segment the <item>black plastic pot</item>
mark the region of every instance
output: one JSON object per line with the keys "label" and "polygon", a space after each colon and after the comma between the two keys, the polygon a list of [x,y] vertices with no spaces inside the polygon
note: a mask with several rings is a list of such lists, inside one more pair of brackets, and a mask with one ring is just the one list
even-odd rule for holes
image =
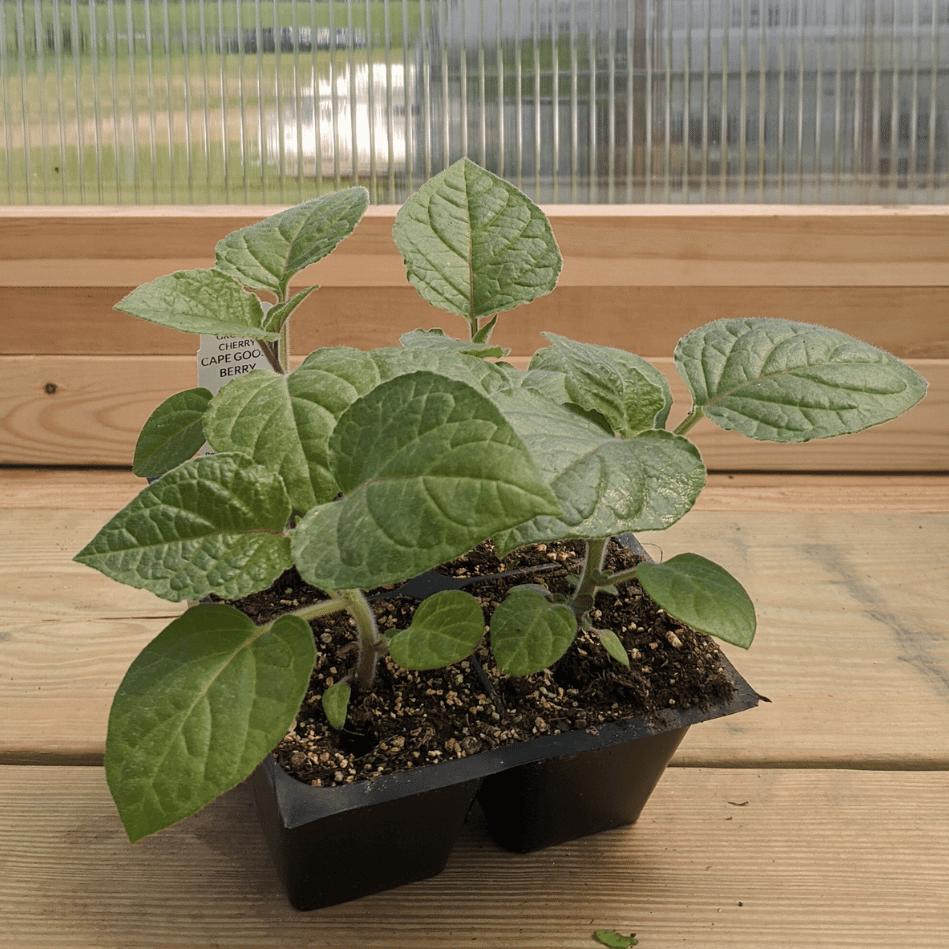
{"label": "black plastic pot", "polygon": [[[310,910],[344,902],[438,874],[444,868],[470,808],[477,797],[495,841],[511,851],[528,852],[635,822],[690,725],[755,707],[759,697],[727,661],[722,662],[736,689],[728,699],[708,709],[669,710],[661,727],[639,719],[589,730],[550,735],[413,770],[333,788],[314,788],[291,777],[269,756],[252,775],[251,783],[264,834],[291,904],[299,910]],[[437,575],[426,575],[401,587],[421,597],[445,586],[466,583]]]}

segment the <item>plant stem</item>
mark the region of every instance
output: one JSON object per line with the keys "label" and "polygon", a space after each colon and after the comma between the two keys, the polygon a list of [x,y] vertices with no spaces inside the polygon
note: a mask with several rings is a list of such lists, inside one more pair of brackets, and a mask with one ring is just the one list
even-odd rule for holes
{"label": "plant stem", "polygon": [[703,410],[700,406],[693,406],[689,414],[676,428],[673,433],[677,435],[685,435],[703,416]]}
{"label": "plant stem", "polygon": [[349,607],[349,601],[343,597],[338,596],[331,599],[323,601],[303,607],[285,615],[292,615],[300,618],[308,622],[340,611]]}
{"label": "plant stem", "polygon": [[601,571],[605,557],[609,538],[592,538],[585,541],[586,553],[577,586],[570,604],[575,614],[579,617],[590,609],[598,586],[596,575]]}
{"label": "plant stem", "polygon": [[369,691],[373,687],[379,655],[380,638],[374,615],[368,601],[359,589],[339,591],[356,623],[359,640],[359,655],[354,673],[355,681],[361,691]]}

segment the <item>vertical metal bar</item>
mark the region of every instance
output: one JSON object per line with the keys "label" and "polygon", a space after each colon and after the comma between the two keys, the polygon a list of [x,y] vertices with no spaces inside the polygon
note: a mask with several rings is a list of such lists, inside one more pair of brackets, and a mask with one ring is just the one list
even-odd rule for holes
{"label": "vertical metal bar", "polygon": [[[523,189],[524,143],[523,138],[523,125],[524,121],[523,104],[523,79],[522,52],[524,39],[521,28],[522,0],[514,0],[514,11],[515,20],[513,34],[514,80],[515,134],[515,145],[516,183],[519,188]],[[504,11],[499,10],[499,19]]]}
{"label": "vertical metal bar", "polygon": [[685,3],[685,37],[683,47],[683,97],[682,120],[682,175],[681,180],[682,200],[689,204],[691,187],[690,176],[691,148],[691,99],[692,89],[691,85],[692,59],[692,3]]}
{"label": "vertical metal bar", "polygon": [[701,160],[700,199],[704,204],[709,201],[710,147],[710,121],[712,105],[711,96],[711,25],[712,21],[711,0],[705,0],[704,9],[705,22],[704,27],[702,72],[701,133]]}
{"label": "vertical metal bar", "polygon": [[663,195],[665,203],[670,203],[672,199],[671,189],[672,169],[672,153],[671,149],[672,117],[671,113],[673,93],[672,86],[672,59],[673,55],[672,38],[672,13],[671,0],[665,0],[664,7],[664,82],[664,113],[663,156],[664,170]]}
{"label": "vertical metal bar", "polygon": [[534,148],[533,160],[534,170],[534,199],[539,202],[543,200],[541,195],[542,181],[541,173],[542,139],[542,101],[542,73],[540,53],[540,0],[535,0],[533,7],[532,28],[532,66],[534,77],[534,119],[533,126]]}
{"label": "vertical metal bar", "polygon": [[559,202],[560,170],[560,31],[559,8],[555,7],[551,9],[551,49],[552,71],[551,79],[552,101],[552,198],[554,203]]}
{"label": "vertical metal bar", "polygon": [[825,30],[819,30],[816,46],[815,77],[814,133],[815,137],[814,154],[814,194],[813,201],[820,203],[823,174],[822,122],[823,114],[823,68],[824,40]]}
{"label": "vertical metal bar", "polygon": [[579,70],[577,44],[577,0],[573,0],[571,5],[569,29],[570,44],[570,135],[571,139],[570,148],[570,175],[571,203],[578,203],[578,191],[579,115]]}
{"label": "vertical metal bar", "polygon": [[939,36],[937,28],[937,3],[933,0],[930,6],[931,18],[930,26],[931,34],[931,52],[928,130],[927,185],[927,200],[931,203],[935,203],[935,160],[937,144],[936,130],[938,85],[938,48]]}
{"label": "vertical metal bar", "polygon": [[[68,183],[69,179],[67,153],[65,107],[65,88],[63,64],[63,32],[60,0],[54,0],[52,10],[54,38],[54,55],[57,95],[57,107],[59,150],[59,162],[58,166],[62,199],[63,204],[68,204]],[[0,64],[0,68],[6,73],[5,65]],[[8,159],[8,175],[9,173],[9,157]]]}
{"label": "vertical metal bar", "polygon": [[[38,91],[37,96],[40,128],[42,200],[46,204],[50,204],[50,158],[48,104],[48,87],[41,4],[35,2],[33,9],[33,38],[36,60],[35,68]],[[4,23],[0,18],[0,24]]]}
{"label": "vertical metal bar", "polygon": [[722,65],[721,70],[721,163],[720,186],[720,201],[724,203],[727,199],[730,173],[730,150],[731,146],[728,122],[730,55],[730,30],[731,12],[727,5],[727,0],[723,0],[723,6],[722,21],[723,25],[721,48]]}
{"label": "vertical metal bar", "polygon": [[644,120],[645,138],[644,175],[645,179],[644,200],[648,203],[653,200],[653,131],[654,105],[655,95],[653,61],[656,29],[654,19],[654,9],[653,4],[649,3],[646,8],[645,21],[645,57],[646,115]]}
{"label": "vertical metal bar", "polygon": [[506,177],[506,153],[507,149],[506,132],[506,122],[504,92],[505,80],[505,69],[502,34],[503,4],[499,3],[495,6],[497,19],[495,40],[497,81],[497,90],[496,97],[497,101],[499,137],[498,144],[497,174],[502,177]]}
{"label": "vertical metal bar", "polygon": [[403,112],[406,124],[406,145],[405,178],[406,196],[414,191],[414,153],[416,124],[414,120],[414,106],[418,77],[415,63],[410,63],[409,57],[412,46],[410,40],[408,21],[408,0],[402,0],[403,75]]}
{"label": "vertical metal bar", "polygon": [[459,89],[460,133],[461,137],[460,146],[461,154],[467,156],[469,152],[468,77],[467,21],[465,15],[465,4],[459,4],[457,21],[458,27],[457,45],[459,58]]}
{"label": "vertical metal bar", "polygon": [[616,89],[616,28],[617,30],[615,0],[610,0],[609,11],[607,46],[608,55],[607,94],[607,201],[611,204],[615,203],[616,155],[617,142],[616,135],[616,118],[617,112]]}
{"label": "vertical metal bar", "polygon": [[[369,175],[369,186],[370,200],[378,203],[378,172],[376,156],[376,139],[377,135],[376,120],[375,85],[376,77],[375,72],[373,34],[370,0],[365,0],[364,6],[366,45],[367,99],[366,103],[368,123]],[[352,41],[355,47],[355,36]]]}
{"label": "vertical metal bar", "polygon": [[833,200],[835,204],[840,204],[840,183],[843,151],[844,145],[843,134],[843,100],[844,96],[843,79],[843,48],[846,31],[846,19],[842,13],[839,21],[840,35],[835,46],[834,140],[833,147]]}

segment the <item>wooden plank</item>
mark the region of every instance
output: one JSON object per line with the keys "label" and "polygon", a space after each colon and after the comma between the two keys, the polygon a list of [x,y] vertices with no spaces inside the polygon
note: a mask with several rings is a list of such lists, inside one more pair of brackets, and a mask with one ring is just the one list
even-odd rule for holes
{"label": "wooden plank", "polygon": [[[694,508],[703,511],[749,512],[753,511],[798,512],[884,511],[889,512],[949,513],[949,475],[910,474],[902,475],[871,475],[771,473],[713,473]],[[68,469],[25,467],[21,468],[0,468],[0,509],[42,510],[59,509],[99,510],[113,512],[128,503],[141,489],[143,481],[125,469]]]}
{"label": "wooden plank", "polygon": [[[731,206],[676,208],[665,206],[546,206],[547,211],[565,259],[562,279],[566,286],[808,286],[949,286],[949,211],[945,208],[807,208]],[[274,212],[277,208],[159,208],[90,208],[68,214],[62,208],[0,209],[0,286],[91,286],[115,279],[109,275],[123,269],[134,276],[133,285],[169,271],[168,262],[179,268],[211,265],[215,242],[232,230]],[[390,239],[397,206],[372,206],[357,229],[331,257],[315,265],[304,279],[330,286],[370,285],[396,288],[405,284],[400,255]]]}
{"label": "wooden plank", "polygon": [[[677,758],[685,764],[762,766],[949,767],[949,701],[949,641],[944,633],[949,604],[949,516],[910,513],[762,514],[741,513],[696,513],[663,534],[640,536],[656,559],[689,549],[718,561],[745,584],[759,608],[759,636],[750,653],[727,650],[750,683],[773,702],[741,715],[692,728]],[[117,683],[136,654],[182,607],[122,586],[70,561],[108,517],[107,512],[0,510],[0,632],[3,642],[4,674],[0,679],[0,761],[96,760],[102,753],[108,710]]]}
{"label": "wooden plank", "polygon": [[[195,385],[194,357],[0,356],[0,465],[130,465],[139,430],[153,409],[172,393]],[[948,471],[949,465],[949,360],[912,360],[912,364],[930,380],[930,390],[925,400],[904,417],[847,438],[788,445],[755,442],[702,421],[690,434],[702,452],[708,468],[722,470]],[[672,415],[674,422],[686,415],[691,401],[668,356],[652,360],[668,376],[676,403]]]}
{"label": "wooden plank", "polygon": [[285,901],[259,833],[247,788],[240,786],[191,819],[131,847],[126,840],[98,768],[0,768],[0,899],[4,947],[129,949],[170,945],[198,949],[224,942],[236,948],[313,945],[328,949],[374,946],[392,949],[510,949],[588,949],[598,927],[637,933],[643,948],[664,949],[690,944],[708,949],[784,949],[789,946],[889,949],[895,940],[914,949],[943,949],[949,925],[949,808],[949,774],[670,769],[636,825],[529,855],[503,853],[487,837],[480,815],[473,814],[441,876],[311,914],[294,912]]}
{"label": "wooden plank", "polygon": [[[779,281],[769,287],[723,286],[565,286],[502,318],[493,338],[516,355],[529,355],[544,344],[540,332],[548,331],[598,344],[616,346],[647,356],[671,356],[677,341],[695,327],[719,318],[763,316],[820,323],[853,335],[904,358],[949,358],[949,286],[875,287],[790,287]],[[0,311],[4,312],[4,354],[192,354],[197,348],[197,337],[132,318],[112,308],[138,284],[116,273],[115,280],[100,286],[71,287],[25,286],[0,287]],[[364,349],[397,344],[400,335],[415,328],[438,326],[460,335],[465,327],[458,319],[433,308],[404,284],[391,288],[323,286],[303,303],[293,318],[293,349],[303,355],[320,346],[349,345]]]}
{"label": "wooden plank", "polygon": [[692,765],[720,765],[725,747],[732,762],[755,767],[795,765],[888,768],[904,766],[949,768],[949,752],[944,739],[949,723],[949,638],[945,634],[949,603],[949,516],[900,514],[782,514],[756,513],[710,514],[696,512],[665,532],[640,532],[639,539],[657,561],[689,550],[719,562],[743,583],[756,605],[759,631],[749,652],[728,646],[722,647],[752,685],[772,701],[749,713],[692,728],[680,750],[679,761]]}
{"label": "wooden plank", "polygon": [[[712,473],[694,509],[703,511],[816,512],[866,511],[949,513],[949,475],[925,474],[892,475],[767,473]],[[126,504],[139,492],[144,482],[127,470],[104,468],[72,469],[72,468],[0,468],[0,509],[64,509],[113,511]]]}

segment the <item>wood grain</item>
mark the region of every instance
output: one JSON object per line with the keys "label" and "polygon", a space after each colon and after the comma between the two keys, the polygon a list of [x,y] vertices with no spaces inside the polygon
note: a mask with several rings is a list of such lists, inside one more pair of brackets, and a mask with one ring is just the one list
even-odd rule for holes
{"label": "wood grain", "polygon": [[[949,513],[949,475],[927,474],[862,475],[799,473],[713,473],[693,510],[740,513],[744,511],[805,512],[877,511],[894,512]],[[129,502],[142,489],[143,481],[127,470],[102,468],[72,469],[24,467],[0,468],[0,508],[25,510],[68,509],[115,511]]]}
{"label": "wood grain", "polygon": [[[753,687],[773,700],[750,712],[692,728],[676,760],[689,765],[764,767],[949,767],[949,639],[945,633],[949,602],[949,516],[910,513],[762,514],[741,513],[694,513],[668,532],[640,536],[656,560],[688,549],[715,559],[744,583],[758,606],[759,635],[751,651],[727,650]],[[183,608],[113,582],[70,560],[108,517],[107,512],[0,510],[0,534],[6,539],[0,564],[0,636],[3,640],[4,674],[0,679],[0,761],[23,763],[96,760],[101,756],[108,710],[116,685],[137,652]]]}
{"label": "wood grain", "polygon": [[[130,465],[138,432],[155,406],[175,392],[195,385],[195,357],[0,356],[0,465]],[[902,418],[843,439],[817,440],[796,446],[752,441],[703,421],[690,433],[711,470],[949,471],[949,360],[915,360],[911,363],[930,380],[930,390],[923,402]],[[672,415],[673,423],[685,416],[691,400],[668,357],[652,360],[668,376],[676,403]]]}
{"label": "wood grain", "polygon": [[442,875],[393,891],[313,913],[295,913],[284,900],[257,827],[249,794],[243,785],[176,827],[130,846],[125,838],[99,768],[0,768],[0,903],[3,907],[1,945],[38,949],[140,949],[171,945],[185,949],[313,945],[333,949],[367,946],[394,949],[510,949],[588,949],[597,927],[637,933],[643,948],[664,949],[686,945],[726,949],[800,946],[848,949],[902,945],[916,949],[943,949],[949,925],[949,807],[949,774],[675,769],[667,772],[636,825],[530,855],[503,853],[488,839],[478,814],[471,817]]}
{"label": "wood grain", "polygon": [[[678,340],[697,326],[719,318],[770,317],[819,323],[853,335],[903,358],[949,358],[949,286],[881,287],[791,287],[779,282],[764,288],[741,286],[564,286],[501,319],[493,339],[517,355],[530,355],[544,343],[539,333],[548,331],[583,341],[624,348],[650,358],[671,355]],[[131,317],[113,308],[137,283],[123,277],[119,282],[100,286],[53,288],[41,285],[0,287],[0,307],[5,314],[3,351],[8,354],[183,355],[195,353],[198,338]],[[413,289],[404,285],[395,287],[321,287],[302,304],[293,319],[293,351],[304,354],[322,346],[348,345],[363,349],[397,344],[402,334],[416,328],[438,326],[460,335],[464,324],[424,302]]]}

